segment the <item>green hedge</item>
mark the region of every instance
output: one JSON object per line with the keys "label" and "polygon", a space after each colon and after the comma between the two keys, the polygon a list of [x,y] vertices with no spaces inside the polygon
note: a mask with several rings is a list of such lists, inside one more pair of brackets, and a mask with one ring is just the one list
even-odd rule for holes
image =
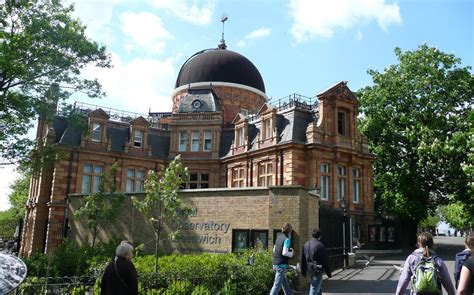
{"label": "green hedge", "polygon": [[[268,294],[273,283],[274,275],[272,268],[272,251],[260,250],[250,250],[240,254],[175,254],[159,257],[158,264],[158,274],[154,273],[155,256],[151,255],[137,256],[132,260],[139,274],[139,282],[141,293],[146,294],[219,294],[233,295],[240,294]],[[79,247],[72,242],[66,241],[52,255],[35,255],[24,260],[28,267],[28,276],[32,278],[46,276],[74,276],[91,275],[100,279],[95,283],[95,290],[98,291],[99,282],[106,265],[112,258],[118,241],[112,241],[108,244],[100,245],[93,249],[86,247]],[[296,283],[297,277],[295,271],[290,271],[286,273],[292,284]],[[252,265],[247,265],[247,259],[252,255],[254,259]],[[80,290],[75,294],[81,294]]]}
{"label": "green hedge", "polygon": [[[170,288],[176,292],[175,282],[187,282],[194,286],[208,290],[212,294],[267,294],[271,288],[273,283],[274,275],[272,268],[272,255],[270,251],[262,251],[250,250],[242,254],[216,254],[182,255],[174,254],[167,256],[160,257],[158,265],[159,276],[157,276],[153,273],[154,267],[154,256],[144,256],[135,258],[134,263],[140,276],[139,280],[143,289],[151,289],[151,288],[168,290]],[[290,282],[295,286],[297,278],[295,271],[288,271],[288,275]],[[254,256],[254,263],[251,265],[247,265],[247,260],[250,255]],[[189,289],[186,294],[191,294]],[[205,291],[198,291],[207,294]]]}

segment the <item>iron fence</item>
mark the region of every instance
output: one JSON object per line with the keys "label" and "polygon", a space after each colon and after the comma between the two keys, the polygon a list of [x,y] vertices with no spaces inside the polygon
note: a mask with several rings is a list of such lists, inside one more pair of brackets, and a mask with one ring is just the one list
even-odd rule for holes
{"label": "iron fence", "polygon": [[[345,251],[348,248],[343,243],[349,241],[349,237],[347,236],[349,232],[346,228],[345,232],[342,226],[348,226],[342,211],[322,204],[319,211],[319,222],[322,233],[322,242],[325,246],[326,252],[328,254],[330,267],[332,270],[339,269],[344,267]],[[342,236],[346,235],[346,237]]]}
{"label": "iron fence", "polygon": [[93,288],[96,281],[96,276],[76,276],[74,277],[36,277],[28,278],[15,290],[9,293],[10,295],[31,294],[52,294],[56,295],[71,294],[94,294]]}

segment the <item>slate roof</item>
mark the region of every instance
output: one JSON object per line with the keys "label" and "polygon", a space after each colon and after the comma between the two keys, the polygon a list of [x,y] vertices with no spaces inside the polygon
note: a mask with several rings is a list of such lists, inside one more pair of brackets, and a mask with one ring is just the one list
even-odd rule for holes
{"label": "slate roof", "polygon": [[234,140],[234,129],[224,129],[221,134],[220,151],[220,155],[221,159],[223,157],[229,156],[229,154],[233,140]]}
{"label": "slate roof", "polygon": [[107,138],[110,138],[111,142],[111,151],[118,152],[123,152],[124,150],[125,145],[128,141],[129,139],[130,129],[128,128],[124,128],[110,127],[110,125],[107,129]]}
{"label": "slate roof", "polygon": [[210,89],[190,89],[185,97],[181,101],[178,109],[178,113],[201,112],[213,112],[220,111],[220,105],[218,101],[217,97],[214,92]]}
{"label": "slate roof", "polygon": [[[277,140],[277,144],[290,142],[306,144],[307,143],[306,132],[307,126],[317,118],[313,113],[304,110],[300,110],[293,108],[276,114]],[[248,142],[250,142],[249,151],[257,150],[257,142],[261,127],[261,121],[258,116],[249,121],[248,127]],[[231,156],[230,152],[235,130],[227,130],[222,133],[220,156],[222,157]]]}
{"label": "slate roof", "polygon": [[[55,133],[55,143],[62,145],[79,147],[81,142],[82,131],[78,128],[68,123],[66,119],[62,117],[56,117],[53,121],[53,126]],[[107,138],[110,139],[111,147],[111,152],[116,152],[123,153],[130,137],[130,125],[125,123],[111,122],[109,121],[107,128]],[[159,158],[168,158],[169,154],[170,138],[169,132],[161,130],[159,131],[150,128],[148,134],[148,142],[151,148],[151,156]]]}
{"label": "slate roof", "polygon": [[152,150],[151,154],[155,157],[160,158],[168,158],[169,154],[170,138],[169,133],[167,134],[149,134],[148,137],[148,142],[150,145]]}
{"label": "slate roof", "polygon": [[[277,144],[292,142],[304,144],[307,143],[306,134],[307,125],[316,120],[318,116],[317,112],[306,110],[297,106],[278,111],[276,115]],[[82,131],[68,123],[66,119],[58,116],[53,122],[53,127],[55,131],[55,142],[59,144],[80,147]],[[107,129],[107,137],[110,141],[110,147],[112,152],[123,153],[130,139],[130,124],[121,122],[108,121]],[[169,157],[170,139],[170,134],[168,130],[162,130],[153,128],[149,128],[147,140],[151,150],[151,157],[166,159]],[[235,131],[232,124],[222,129],[219,154],[222,159],[231,155],[231,149],[234,138]],[[258,115],[257,115],[248,120],[248,132],[249,152],[257,149],[257,142],[261,127],[261,121]],[[219,107],[215,94],[209,89],[196,89],[189,95],[190,101],[197,95],[206,102],[206,106],[212,106],[209,111],[214,110]]]}

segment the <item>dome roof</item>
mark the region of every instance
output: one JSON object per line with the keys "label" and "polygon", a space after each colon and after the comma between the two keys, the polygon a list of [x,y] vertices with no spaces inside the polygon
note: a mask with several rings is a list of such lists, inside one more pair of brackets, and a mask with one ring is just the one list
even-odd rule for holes
{"label": "dome roof", "polygon": [[197,53],[185,62],[179,73],[176,81],[175,88],[185,85],[198,82],[226,82],[240,84],[253,87],[265,93],[265,88],[263,80],[258,70],[250,60],[240,54],[229,50],[221,49],[208,49]]}

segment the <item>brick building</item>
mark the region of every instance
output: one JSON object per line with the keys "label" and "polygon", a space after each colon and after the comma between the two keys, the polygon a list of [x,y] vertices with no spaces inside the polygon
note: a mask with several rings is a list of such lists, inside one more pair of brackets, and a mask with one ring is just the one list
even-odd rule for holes
{"label": "brick building", "polygon": [[[143,115],[77,103],[74,108],[87,119],[89,131],[85,132],[68,123],[59,111],[53,121],[39,120],[37,137],[48,145],[54,145],[66,153],[67,157],[33,176],[28,200],[23,234],[22,253],[28,255],[37,251],[51,251],[60,241],[69,226],[69,235],[82,242],[86,241],[84,225],[73,217],[82,195],[97,191],[103,173],[109,172],[113,163],[118,163],[119,167],[116,182],[118,190],[132,194],[143,192],[143,182],[148,170],[159,170],[179,153],[190,172],[190,179],[182,193],[184,200],[195,205],[196,213],[182,229],[188,234],[179,243],[164,245],[172,250],[228,252],[258,244],[271,245],[278,229],[286,221],[293,222],[296,240],[295,249],[299,248],[299,240],[305,241],[313,227],[319,226],[319,207],[339,208],[344,205],[350,217],[350,232],[365,241],[368,224],[373,221],[372,165],[374,158],[368,151],[366,139],[357,131],[357,98],[343,81],[310,98],[294,94],[274,103],[268,101],[263,80],[257,68],[244,56],[220,46],[216,49],[200,51],[188,59],[180,70],[172,96],[172,112]],[[105,239],[113,233],[129,238],[146,242],[151,234],[127,200],[121,219],[121,225],[100,231],[100,239]]]}

